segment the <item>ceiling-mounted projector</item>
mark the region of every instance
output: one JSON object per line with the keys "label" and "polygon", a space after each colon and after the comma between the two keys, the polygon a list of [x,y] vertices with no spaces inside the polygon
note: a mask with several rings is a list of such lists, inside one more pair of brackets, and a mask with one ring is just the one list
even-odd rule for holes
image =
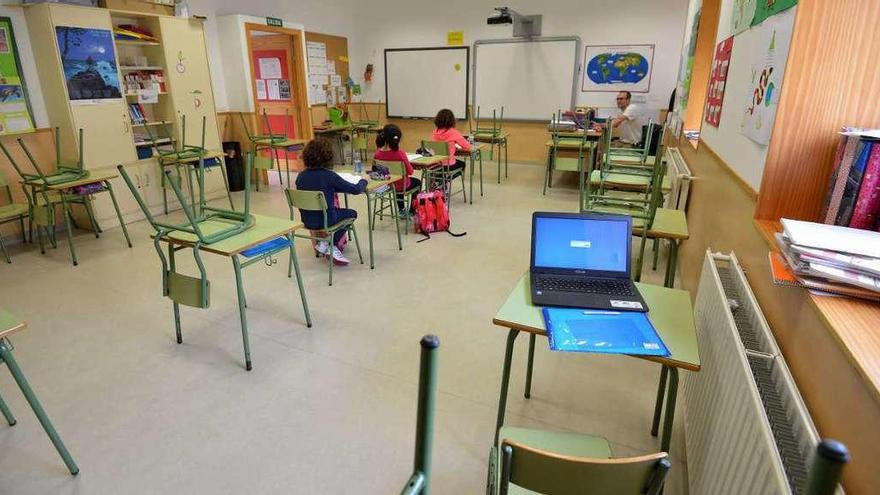
{"label": "ceiling-mounted projector", "polygon": [[542,15],[522,15],[513,10],[508,7],[495,7],[497,13],[487,18],[487,25],[509,24],[513,24],[513,37],[533,37],[541,35]]}

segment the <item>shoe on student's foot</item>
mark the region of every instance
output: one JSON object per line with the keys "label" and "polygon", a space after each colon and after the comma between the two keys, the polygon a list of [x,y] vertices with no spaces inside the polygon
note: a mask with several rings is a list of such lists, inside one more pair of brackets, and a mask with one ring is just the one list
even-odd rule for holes
{"label": "shoe on student's foot", "polygon": [[320,255],[324,256],[328,255],[328,254],[330,247],[328,242],[324,241],[320,241],[315,247],[315,251]]}
{"label": "shoe on student's foot", "polygon": [[341,252],[337,247],[333,247],[332,256],[332,262],[339,266],[344,266],[349,264],[350,262]]}

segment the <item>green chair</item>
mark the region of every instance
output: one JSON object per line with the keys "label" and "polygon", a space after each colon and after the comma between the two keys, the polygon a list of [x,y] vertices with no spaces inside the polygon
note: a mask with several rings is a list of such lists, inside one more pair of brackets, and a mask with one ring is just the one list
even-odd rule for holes
{"label": "green chair", "polygon": [[413,473],[400,493],[404,495],[429,495],[432,458],[433,436],[433,428],[438,374],[437,369],[438,352],[440,343],[438,337],[431,335],[424,335],[420,341],[421,350],[415,448]]}
{"label": "green chair", "polygon": [[[9,339],[10,335],[25,328],[25,323],[0,308],[0,363],[5,363],[29,405],[37,417],[41,425],[72,475],[78,474],[79,468],[69,452],[27,380],[13,355],[13,347]],[[9,426],[13,426],[18,422],[11,411],[0,396],[0,411]]]}
{"label": "green chair", "polygon": [[352,133],[351,143],[352,155],[357,154],[362,162],[366,160],[369,152],[368,141],[365,131],[362,135],[360,132],[353,130]]}
{"label": "green chair", "polygon": [[477,106],[476,114],[472,120],[469,119],[470,133],[476,142],[481,142],[490,144],[490,160],[495,159],[495,148],[498,147],[497,170],[497,183],[500,184],[501,176],[501,150],[504,149],[505,177],[508,178],[508,161],[507,156],[508,144],[508,140],[502,131],[502,126],[504,109],[503,105],[500,110],[500,115],[496,115],[496,110],[493,108],[491,126],[480,126],[480,107]]}
{"label": "green chair", "polygon": [[[254,162],[254,169],[261,170],[268,170],[277,169],[279,181],[283,186],[283,181],[278,150],[285,150],[285,165],[288,187],[291,185],[290,167],[288,151],[298,145],[290,141],[288,124],[290,120],[289,111],[285,109],[283,133],[279,134],[273,133],[266,109],[263,109],[262,116],[263,124],[266,134],[252,134],[243,113],[239,112],[241,122],[249,141],[251,150],[255,157]],[[271,157],[263,157],[260,152],[268,149]],[[259,191],[259,180],[255,180],[255,188]]]}
{"label": "green chair", "polygon": [[579,495],[587,493],[594,495],[657,495],[661,492],[671,465],[666,453],[657,453],[640,456],[618,458],[612,457],[611,449],[607,440],[601,437],[567,432],[556,432],[514,427],[502,427],[499,432],[497,445],[491,453],[487,493],[491,495],[524,494],[566,495]]}
{"label": "green chair", "polygon": [[[324,235],[315,234],[315,231],[303,230],[312,233],[306,234],[294,233],[294,236],[320,242],[327,242],[331,249],[334,245],[333,240],[334,235],[337,231],[344,230],[351,234],[355,244],[361,264],[363,264],[363,260],[356,231],[354,227],[355,219],[351,218],[342,220],[332,225],[328,225],[327,211],[328,205],[322,191],[309,191],[290,189],[284,189],[289,208],[291,221],[295,219],[294,209],[309,211],[321,211],[323,215],[323,226],[319,232]],[[332,286],[334,264],[331,259],[329,263],[329,285]],[[320,256],[320,254],[316,252],[316,256]]]}
{"label": "green chair", "polygon": [[[6,204],[0,204],[0,225],[17,221],[19,223],[23,242],[28,242],[28,234],[29,230],[25,230],[25,219],[29,217],[30,208],[28,203],[16,203],[13,198],[10,186],[3,174],[0,174],[0,190],[5,190],[6,200]],[[0,235],[0,251],[4,257],[7,263],[11,263],[11,259],[2,240],[2,235]]]}
{"label": "green chair", "polygon": [[[446,201],[448,206],[451,207],[451,200],[454,195],[461,193],[466,204],[467,203],[464,170],[450,171],[448,166],[441,165],[425,169],[423,176],[423,187],[427,190],[432,189],[436,184],[440,184],[443,188]],[[449,143],[442,141],[435,141],[421,140],[421,146],[432,151],[434,155],[440,155],[444,156],[449,154]],[[452,181],[457,178],[461,178],[461,189],[458,191],[453,191]]]}
{"label": "green chair", "polygon": [[[548,187],[552,188],[553,170],[583,173],[592,164],[593,146],[589,141],[588,135],[585,131],[581,137],[564,137],[564,133],[559,130],[557,125],[551,129],[552,144],[548,159],[544,182],[543,192],[545,196]],[[575,157],[559,157],[560,150],[576,153]],[[551,116],[551,122],[561,119],[561,111],[558,111],[556,116]],[[581,195],[583,186],[579,186]]]}
{"label": "green chair", "polygon": [[84,141],[82,127],[78,132],[78,156],[75,162],[61,159],[60,142],[60,129],[55,127],[55,157],[54,172],[46,174],[39,165],[22,139],[18,137],[17,141],[37,174],[29,174],[24,172],[11,157],[4,147],[3,150],[16,170],[25,182],[46,185],[56,185],[74,181],[88,176],[89,172],[84,169],[83,153]]}
{"label": "green chair", "polygon": [[[398,222],[397,228],[399,237],[399,220],[405,221],[405,234],[408,235],[412,219],[410,214],[408,205],[411,205],[412,199],[420,190],[420,186],[415,186],[411,184],[410,188],[400,192],[405,206],[404,212],[399,211],[396,199],[398,194],[391,184],[388,186],[393,194],[389,195],[383,194],[378,197],[378,206],[373,209],[373,217],[372,222],[374,226],[377,213],[382,220],[386,212]],[[382,165],[388,168],[391,175],[397,175],[402,177],[406,177],[406,165],[401,161],[374,160],[374,164]]]}

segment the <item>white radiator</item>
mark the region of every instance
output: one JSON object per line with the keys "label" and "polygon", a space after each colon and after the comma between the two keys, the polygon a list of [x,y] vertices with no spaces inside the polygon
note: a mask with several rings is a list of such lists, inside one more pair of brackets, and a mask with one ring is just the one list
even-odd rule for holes
{"label": "white radiator", "polygon": [[707,251],[697,295],[695,313],[702,366],[700,372],[684,374],[685,420],[685,435],[690,495],[754,494],[803,494],[808,475],[808,463],[820,440],[776,343],[734,254],[714,254]]}
{"label": "white radiator", "polygon": [[666,147],[664,154],[664,159],[667,164],[667,174],[670,178],[671,189],[666,198],[664,206],[666,208],[686,211],[690,185],[692,178],[691,172],[677,147]]}

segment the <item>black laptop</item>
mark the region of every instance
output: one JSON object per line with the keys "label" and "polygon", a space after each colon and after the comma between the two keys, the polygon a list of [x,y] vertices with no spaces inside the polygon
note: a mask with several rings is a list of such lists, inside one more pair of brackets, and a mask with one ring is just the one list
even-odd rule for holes
{"label": "black laptop", "polygon": [[648,308],[630,277],[632,221],[628,216],[607,214],[534,212],[532,222],[531,266],[530,271],[532,303],[539,306],[554,306],[625,311],[647,312]]}

